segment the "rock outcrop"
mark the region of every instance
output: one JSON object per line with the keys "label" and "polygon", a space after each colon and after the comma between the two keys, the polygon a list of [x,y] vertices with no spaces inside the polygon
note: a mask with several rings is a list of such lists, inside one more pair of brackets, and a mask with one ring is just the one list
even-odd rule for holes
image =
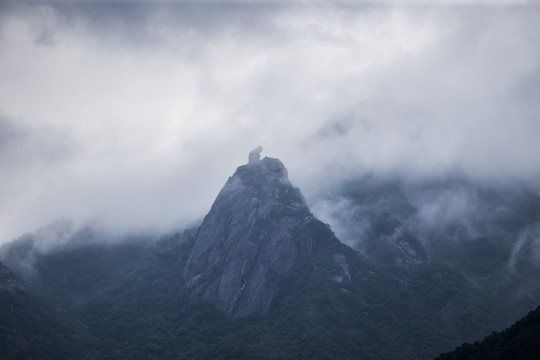
{"label": "rock outcrop", "polygon": [[[283,292],[275,280],[287,274],[300,259],[331,245],[341,245],[328,227],[313,217],[306,204],[300,191],[291,184],[285,167],[278,159],[268,158],[258,160],[259,148],[255,157],[250,154],[248,165],[240,166],[222,189],[200,227],[184,270],[184,276],[187,282],[184,289],[193,299],[211,302],[232,317],[243,317],[255,314],[264,314],[270,310],[278,294]],[[344,255],[329,252],[328,256],[336,268],[333,279],[350,280]]]}
{"label": "rock outcrop", "polygon": [[249,153],[248,162],[248,164],[257,164],[260,158],[260,154],[262,151],[262,146],[260,146],[256,148]]}

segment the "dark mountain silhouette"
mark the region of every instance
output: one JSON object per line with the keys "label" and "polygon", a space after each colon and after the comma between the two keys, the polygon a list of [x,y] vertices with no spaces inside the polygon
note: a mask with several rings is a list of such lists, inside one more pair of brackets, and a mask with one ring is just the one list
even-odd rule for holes
{"label": "dark mountain silhouette", "polygon": [[540,356],[540,306],[509,328],[499,333],[494,332],[482,341],[471,344],[465,343],[452,352],[445,353],[440,355],[436,360],[493,360],[497,359],[512,360],[537,360]]}

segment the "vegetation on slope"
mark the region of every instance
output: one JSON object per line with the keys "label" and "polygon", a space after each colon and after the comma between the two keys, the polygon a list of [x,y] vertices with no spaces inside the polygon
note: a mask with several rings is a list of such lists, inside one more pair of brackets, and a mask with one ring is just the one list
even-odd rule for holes
{"label": "vegetation on slope", "polygon": [[482,341],[471,344],[465,343],[452,352],[445,353],[440,355],[436,360],[491,360],[495,359],[516,360],[537,360],[540,356],[540,306],[509,328],[499,333],[494,332]]}

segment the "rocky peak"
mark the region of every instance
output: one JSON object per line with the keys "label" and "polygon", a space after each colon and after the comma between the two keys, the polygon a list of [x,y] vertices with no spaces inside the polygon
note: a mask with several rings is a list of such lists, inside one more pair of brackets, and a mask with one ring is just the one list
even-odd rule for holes
{"label": "rocky peak", "polygon": [[[211,302],[233,317],[242,317],[254,314],[265,314],[271,307],[279,291],[272,279],[288,273],[299,258],[318,249],[318,242],[340,243],[327,226],[314,219],[308,208],[300,191],[291,184],[288,178],[286,169],[280,160],[266,157],[262,161],[258,159],[259,150],[255,156],[250,155],[248,164],[239,167],[220,192],[200,227],[184,270],[184,277],[187,282],[184,290],[192,299]],[[347,268],[336,261],[336,268]]]}
{"label": "rocky peak", "polygon": [[243,190],[250,188],[257,190],[257,196],[265,196],[269,195],[269,190],[279,191],[284,190],[286,191],[291,190],[299,194],[298,190],[294,189],[288,178],[288,172],[281,161],[273,158],[266,157],[254,163],[249,163],[248,165],[240,166],[226,184],[223,190],[234,190],[237,185]]}

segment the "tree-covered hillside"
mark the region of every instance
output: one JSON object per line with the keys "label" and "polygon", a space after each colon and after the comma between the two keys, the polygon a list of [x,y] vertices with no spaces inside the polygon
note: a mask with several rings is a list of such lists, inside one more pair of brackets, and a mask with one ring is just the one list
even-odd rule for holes
{"label": "tree-covered hillside", "polygon": [[81,323],[67,312],[62,311],[38,295],[30,291],[30,285],[16,276],[0,261],[0,359],[37,359],[41,360],[64,359],[85,359],[94,358],[90,355],[93,342],[85,331]]}
{"label": "tree-covered hillside", "polygon": [[452,352],[445,353],[440,355],[436,360],[492,360],[496,359],[513,360],[535,360],[540,358],[540,306],[509,328],[501,332],[494,332],[482,341],[471,344],[467,343],[462,345]]}
{"label": "tree-covered hillside", "polygon": [[[329,358],[352,359],[362,357],[373,359],[428,359],[469,339],[474,339],[491,330],[484,325],[488,317],[497,317],[496,310],[502,306],[470,284],[465,278],[448,268],[432,264],[406,270],[387,266],[367,266],[361,261],[350,261],[359,255],[348,249],[350,282],[324,281],[324,276],[334,278],[335,260],[331,257],[308,257],[297,263],[286,276],[275,278],[276,286],[289,291],[282,293],[268,314],[237,319],[231,318],[211,304],[192,300],[182,290],[186,282],[181,275],[194,240],[192,235],[164,237],[157,241],[138,239],[114,245],[79,245],[36,256],[35,272],[40,275],[33,280],[32,291],[36,299],[45,300],[57,309],[53,319],[47,318],[36,322],[35,331],[47,334],[57,334],[59,338],[71,336],[75,325],[80,324],[81,331],[69,344],[94,359],[213,359],[217,358],[272,359],[292,358],[299,359]],[[47,354],[60,343],[52,340],[47,343],[35,343],[34,350]],[[318,276],[311,275],[315,266]],[[44,360],[56,357],[43,355]],[[40,303],[31,307],[39,310]]]}

